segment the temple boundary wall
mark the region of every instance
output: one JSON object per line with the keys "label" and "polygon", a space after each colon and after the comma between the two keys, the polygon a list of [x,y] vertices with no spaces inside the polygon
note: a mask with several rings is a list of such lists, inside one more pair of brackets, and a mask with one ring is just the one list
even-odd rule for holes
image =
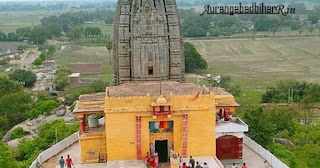
{"label": "temple boundary wall", "polygon": [[78,142],[79,136],[79,132],[77,132],[68,137],[56,144],[44,151],[39,154],[38,156],[29,167],[30,168],[38,168],[42,167],[42,164],[65,149],[69,147],[75,143]]}
{"label": "temple boundary wall", "polygon": [[244,138],[244,144],[246,145],[263,158],[274,168],[289,168],[289,166],[288,166],[282,162],[270,152],[257,143],[256,142],[245,135]]}

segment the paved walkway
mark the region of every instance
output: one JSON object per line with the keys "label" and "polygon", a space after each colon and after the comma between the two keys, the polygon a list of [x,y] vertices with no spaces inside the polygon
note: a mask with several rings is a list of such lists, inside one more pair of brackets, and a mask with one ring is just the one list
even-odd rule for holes
{"label": "paved walkway", "polygon": [[[250,168],[272,168],[264,159],[250,148],[248,146],[244,145],[244,149],[243,162],[246,163],[247,167]],[[232,161],[227,161],[231,164],[224,164],[225,168],[231,168],[232,166]],[[241,168],[242,164],[243,163],[238,163],[236,162],[237,167],[240,168]]]}
{"label": "paved walkway", "polygon": [[62,156],[65,158],[68,156],[66,155],[70,155],[71,159],[72,158],[74,165],[75,168],[107,168],[106,163],[96,164],[81,164],[80,154],[80,150],[79,143],[77,142],[70,147],[66,149],[62,152],[60,152],[60,153],[49,160],[44,164],[44,168],[61,168],[58,166],[58,162],[61,156]]}
{"label": "paved walkway", "polygon": [[[64,158],[69,154],[73,160],[75,167],[76,168],[106,168],[107,164],[106,163],[96,164],[81,164],[80,159],[80,152],[79,143],[75,143],[75,144],[65,150],[49,160],[45,163],[44,168],[59,168],[58,163],[58,161],[62,155]],[[261,156],[256,153],[251,149],[245,145],[244,148],[244,161],[247,165],[248,168],[272,168]],[[225,166],[225,168],[231,168],[231,165],[227,165],[229,166]],[[163,168],[164,168],[168,165],[164,165]],[[238,165],[236,166],[240,167],[242,166]],[[117,167],[112,167],[115,168],[119,168]]]}

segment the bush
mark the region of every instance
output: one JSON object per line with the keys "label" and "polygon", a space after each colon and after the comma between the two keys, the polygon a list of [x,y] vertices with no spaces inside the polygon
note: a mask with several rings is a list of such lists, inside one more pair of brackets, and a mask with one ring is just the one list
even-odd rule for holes
{"label": "bush", "polygon": [[24,128],[18,127],[16,128],[11,132],[10,137],[11,140],[24,137],[26,134],[24,130],[22,129]]}

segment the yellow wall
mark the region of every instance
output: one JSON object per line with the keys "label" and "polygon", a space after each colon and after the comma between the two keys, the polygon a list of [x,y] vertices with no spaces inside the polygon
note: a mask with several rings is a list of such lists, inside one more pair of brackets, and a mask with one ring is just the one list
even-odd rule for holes
{"label": "yellow wall", "polygon": [[95,136],[97,137],[80,138],[80,146],[81,156],[81,160],[83,163],[87,162],[87,153],[90,152],[95,152],[99,154],[100,152],[104,152],[105,151],[100,151],[101,147],[102,141],[106,141],[105,140],[103,136]]}
{"label": "yellow wall", "polygon": [[107,154],[108,160],[117,160],[136,159],[136,114],[134,113],[128,113],[122,112],[124,113],[106,113],[106,132],[107,150]]}
{"label": "yellow wall", "polygon": [[174,129],[173,133],[174,149],[177,153],[182,153],[182,113],[188,113],[189,117],[188,122],[188,155],[199,156],[215,156],[215,119],[214,94],[209,95],[200,95],[198,99],[194,100],[193,101],[194,95],[180,96],[171,95],[167,98],[172,104],[172,115],[171,119],[166,116],[159,116],[155,119],[152,118],[152,111],[151,102],[156,100],[157,97],[151,97],[148,95],[144,97],[106,98],[105,115],[106,113],[106,129],[107,151],[108,160],[136,159],[136,116],[141,114],[141,145],[142,157],[145,157],[149,149],[150,140],[149,125],[149,121],[174,121]]}

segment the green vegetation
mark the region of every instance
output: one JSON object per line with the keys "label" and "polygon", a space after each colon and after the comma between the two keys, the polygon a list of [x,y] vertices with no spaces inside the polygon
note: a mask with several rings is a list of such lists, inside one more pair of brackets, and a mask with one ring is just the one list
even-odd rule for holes
{"label": "green vegetation", "polygon": [[48,58],[51,58],[54,54],[56,50],[54,45],[47,45],[43,46],[40,46],[39,49],[41,52],[40,56],[32,63],[37,66],[38,66],[42,65],[43,61],[44,61]]}
{"label": "green vegetation", "polygon": [[110,84],[109,83],[101,80],[95,80],[90,86],[86,87],[78,87],[70,88],[66,89],[65,94],[65,101],[68,105],[72,105],[74,102],[74,101],[78,100],[79,96],[83,94],[96,93],[100,92],[104,92],[106,87]]}
{"label": "green vegetation", "polygon": [[0,155],[0,163],[1,167],[8,168],[17,168],[17,164],[14,158],[14,154],[13,151],[11,151],[9,147],[2,142],[0,142],[0,152],[1,150]]}
{"label": "green vegetation", "polygon": [[28,118],[27,114],[29,110],[30,110],[32,106],[32,102],[31,95],[23,91],[23,88],[16,82],[9,79],[5,77],[1,77],[3,78],[0,78],[0,124],[0,137],[8,130],[13,126],[27,119]]}
{"label": "green vegetation", "polygon": [[18,127],[16,128],[11,132],[10,137],[11,140],[24,137],[26,134],[23,129],[24,128]]}
{"label": "green vegetation", "polygon": [[[320,135],[319,133],[320,129],[320,125],[303,125],[296,122],[297,118],[297,112],[291,110],[275,109],[264,109],[260,107],[243,107],[238,110],[236,114],[242,118],[250,127],[248,135],[257,142],[272,152],[276,156],[290,167],[293,168],[306,168],[304,167],[314,168],[318,167],[319,163]],[[283,144],[276,143],[273,138],[283,138],[293,143],[294,147],[293,148],[287,145]]]}
{"label": "green vegetation", "polygon": [[10,73],[9,78],[18,82],[24,86],[29,87],[33,86],[33,85],[36,81],[37,78],[35,74],[30,71],[23,70],[21,69],[17,69],[19,70],[15,70],[11,75]]}
{"label": "green vegetation", "polygon": [[109,64],[110,56],[107,50],[105,45],[105,41],[101,46],[94,46],[90,47],[79,45],[72,45],[74,44],[66,45],[69,47],[63,50],[57,50],[52,58],[56,60],[58,65],[61,66],[66,66],[71,63],[86,62],[100,62],[103,64]]}
{"label": "green vegetation", "polygon": [[66,88],[65,87],[69,86],[70,82],[69,84],[69,75],[71,74],[71,70],[66,68],[59,68],[56,73],[56,78],[55,82],[56,84],[56,88],[58,91],[62,91]]}
{"label": "green vegetation", "polygon": [[[248,135],[258,143],[270,151],[282,161],[292,168],[302,168],[306,167],[315,168],[319,166],[320,133],[319,135],[320,127],[312,118],[313,114],[310,110],[311,105],[319,102],[320,85],[314,84],[290,80],[288,81],[281,81],[271,87],[268,87],[264,93],[256,91],[245,91],[240,97],[236,97],[237,101],[243,105],[236,111],[236,115],[244,120],[250,127]],[[293,88],[294,90],[292,98],[292,102],[302,107],[302,109],[296,108],[282,108],[275,106],[272,107],[259,105],[260,102],[277,103],[288,103],[288,98],[289,88]],[[279,139],[279,138],[288,141],[286,142],[280,142],[275,139]],[[305,122],[298,122],[301,118]],[[289,145],[291,143],[294,145]]]}
{"label": "green vegetation", "polygon": [[29,119],[33,119],[38,117],[38,116],[42,114],[49,115],[51,114],[52,110],[53,110],[59,106],[60,104],[61,103],[57,100],[41,100],[37,102],[34,108],[29,111],[28,115]]}
{"label": "green vegetation", "polygon": [[54,144],[62,140],[71,135],[75,132],[78,131],[79,125],[79,123],[75,123],[71,125],[67,125],[65,121],[63,120],[57,120],[50,123],[46,123],[39,127],[39,136],[32,140],[25,139],[20,143],[16,152],[17,157],[16,157],[20,164],[19,168],[23,168],[28,167],[33,161],[41,152],[42,151],[48,148]]}
{"label": "green vegetation", "polygon": [[[315,5],[313,9],[307,10],[306,6],[302,3],[290,3],[290,7],[296,7],[296,14],[294,15],[290,14],[286,16],[278,15],[231,15],[209,15],[205,14],[201,16],[193,8],[189,9],[180,9],[180,14],[182,22],[182,29],[184,37],[224,37],[251,36],[256,37],[258,32],[269,32],[269,36],[275,36],[278,31],[286,30],[289,32],[296,32],[295,36],[304,35],[319,35],[318,33],[314,33],[314,29],[318,29],[316,25],[311,25],[318,23],[320,16],[320,7]],[[308,33],[301,34],[302,32],[307,30]],[[288,33],[287,36],[291,36]]]}
{"label": "green vegetation", "polygon": [[320,102],[320,85],[318,84],[309,84],[305,82],[291,81],[280,81],[276,86],[272,87],[268,87],[266,93],[262,95],[262,102],[265,103],[286,103],[288,102],[299,103],[303,104],[308,107],[312,104]]}
{"label": "green vegetation", "polygon": [[241,92],[241,89],[239,84],[234,84],[236,83],[231,82],[231,77],[229,76],[221,76],[221,81],[220,83],[212,82],[213,83],[213,87],[221,87],[225,89],[225,90],[229,92],[233,95],[236,96],[240,96]]}
{"label": "green vegetation", "polygon": [[201,56],[192,44],[188,42],[186,42],[184,43],[185,61],[185,70],[187,73],[194,72],[198,70],[203,70],[207,69],[207,63]]}

